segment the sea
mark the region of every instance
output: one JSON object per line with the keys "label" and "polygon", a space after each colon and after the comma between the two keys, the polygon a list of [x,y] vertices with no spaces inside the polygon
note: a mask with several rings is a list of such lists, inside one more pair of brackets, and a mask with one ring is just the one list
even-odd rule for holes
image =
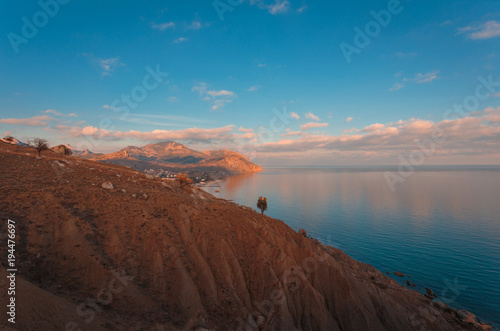
{"label": "sea", "polygon": [[[259,196],[267,197],[268,204],[267,215],[282,220],[295,230],[304,229],[309,236],[340,249],[354,259],[370,264],[405,287],[407,279],[416,285],[415,290],[425,294],[425,288],[431,288],[438,298],[454,309],[465,309],[475,314],[482,321],[500,329],[500,166],[425,166],[399,176],[397,167],[387,166],[372,167],[265,167],[262,173],[233,176],[220,181],[208,183],[204,189],[216,196],[257,209],[256,204]],[[395,270],[404,273],[405,277],[394,276]],[[389,184],[388,177],[399,180]]]}

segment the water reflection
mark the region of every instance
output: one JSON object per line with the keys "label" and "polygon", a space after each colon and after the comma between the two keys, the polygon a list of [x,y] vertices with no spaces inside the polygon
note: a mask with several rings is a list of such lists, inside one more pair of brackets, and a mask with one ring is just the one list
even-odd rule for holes
{"label": "water reflection", "polygon": [[472,310],[485,320],[493,321],[499,326],[500,306],[500,285],[497,280],[500,273],[500,247],[498,239],[500,235],[500,206],[498,199],[500,192],[500,171],[444,171],[437,169],[430,171],[417,171],[403,183],[398,184],[396,192],[391,191],[383,175],[383,170],[324,168],[272,168],[258,174],[243,175],[231,177],[221,182],[220,193],[215,193],[215,188],[206,188],[210,193],[254,208],[259,195],[267,196],[269,203],[267,214],[280,219],[296,230],[303,228],[314,237],[335,242],[348,254],[357,259],[371,264],[384,271],[403,269],[412,275],[412,279],[420,284],[439,289],[445,277],[458,277],[469,287],[468,292],[457,298],[456,306]]}

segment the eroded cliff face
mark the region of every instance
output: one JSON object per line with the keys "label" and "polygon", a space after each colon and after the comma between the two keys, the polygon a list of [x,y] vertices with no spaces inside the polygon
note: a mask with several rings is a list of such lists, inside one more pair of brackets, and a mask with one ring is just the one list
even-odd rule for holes
{"label": "eroded cliff face", "polygon": [[[66,327],[85,330],[117,329],[128,330],[450,330],[478,328],[472,324],[460,324],[453,310],[433,303],[422,295],[402,287],[370,266],[354,261],[339,250],[298,234],[281,221],[263,216],[249,208],[216,198],[196,188],[181,189],[177,183],[146,179],[144,175],[126,168],[48,153],[41,159],[36,159],[34,152],[26,156],[26,148],[0,146],[1,178],[0,217],[14,219],[18,228],[19,294],[21,301],[16,326],[22,329],[62,330]],[[2,289],[5,285],[5,267],[0,269]],[[101,184],[110,181],[114,189],[104,189]],[[0,320],[3,325],[8,325],[4,313]]]}

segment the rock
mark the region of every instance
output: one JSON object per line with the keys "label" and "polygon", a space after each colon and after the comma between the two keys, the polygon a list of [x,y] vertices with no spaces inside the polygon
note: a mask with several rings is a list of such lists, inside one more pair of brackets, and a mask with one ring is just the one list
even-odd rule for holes
{"label": "rock", "polygon": [[146,178],[149,180],[153,180],[154,178],[154,176],[149,174],[146,174]]}
{"label": "rock", "polygon": [[394,275],[401,277],[404,277],[404,274],[400,272],[396,271],[395,273],[394,271]]}
{"label": "rock", "polygon": [[425,287],[426,293],[429,297],[436,297],[436,295],[434,293],[432,289],[426,288]]}
{"label": "rock", "polygon": [[264,316],[261,315],[257,317],[257,323],[259,327],[262,327],[264,325],[265,321],[266,320]]}
{"label": "rock", "polygon": [[124,189],[121,190],[123,191],[121,192],[126,193],[126,190]]}
{"label": "rock", "polygon": [[390,272],[386,272],[386,274],[392,274]]}
{"label": "rock", "polygon": [[298,235],[303,235],[301,236],[307,237],[307,235],[306,230],[302,229],[300,229],[298,233],[300,234]]}
{"label": "rock", "polygon": [[432,301],[432,303],[431,304],[436,308],[442,311],[444,311],[447,307],[448,306],[444,303],[440,301]]}
{"label": "rock", "polygon": [[492,330],[492,327],[486,324],[482,323],[479,326],[479,327],[481,330],[488,331]]}
{"label": "rock", "polygon": [[109,189],[114,189],[114,188],[113,184],[109,181],[107,181],[102,184],[102,188]]}
{"label": "rock", "polygon": [[132,197],[135,198],[137,197],[137,194],[132,194]]}
{"label": "rock", "polygon": [[407,283],[407,287],[408,285],[410,288],[411,284],[410,280],[407,280],[406,285]]}
{"label": "rock", "polygon": [[66,155],[71,155],[73,154],[71,150],[72,149],[70,149],[64,145],[60,145],[52,147],[50,149],[55,152],[59,154]]}
{"label": "rock", "polygon": [[457,312],[457,316],[461,322],[465,323],[476,324],[476,322],[475,315],[465,310],[460,310],[458,311]]}
{"label": "rock", "polygon": [[146,200],[150,197],[148,195],[144,193],[143,196],[145,200],[146,198]]}
{"label": "rock", "polygon": [[57,160],[53,162],[53,166],[54,165],[62,167],[66,167],[65,166],[64,162],[61,162]]}

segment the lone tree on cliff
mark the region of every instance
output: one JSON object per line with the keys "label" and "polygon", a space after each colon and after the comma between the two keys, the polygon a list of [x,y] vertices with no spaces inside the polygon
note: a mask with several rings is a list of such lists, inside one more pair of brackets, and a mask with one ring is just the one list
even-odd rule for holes
{"label": "lone tree on cliff", "polygon": [[42,151],[48,150],[48,143],[46,139],[39,138],[35,138],[33,139],[28,141],[28,145],[31,147],[35,148],[37,151],[39,156],[40,156]]}
{"label": "lone tree on cliff", "polygon": [[261,211],[261,214],[264,214],[264,210],[265,212],[267,209],[267,198],[265,197],[260,196],[258,199],[257,206]]}
{"label": "lone tree on cliff", "polygon": [[186,185],[188,185],[193,182],[193,180],[187,177],[189,176],[186,174],[179,173],[177,176],[177,181],[178,179],[181,188],[185,186]]}

